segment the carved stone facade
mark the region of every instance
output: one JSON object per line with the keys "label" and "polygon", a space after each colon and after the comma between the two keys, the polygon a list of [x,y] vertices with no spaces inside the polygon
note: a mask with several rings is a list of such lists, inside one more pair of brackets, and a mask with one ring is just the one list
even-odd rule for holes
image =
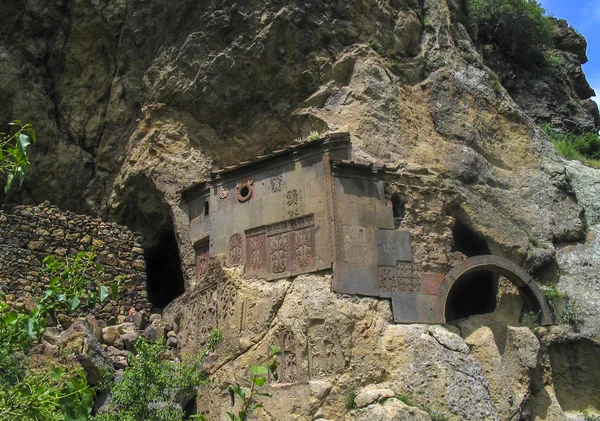
{"label": "carved stone facade", "polygon": [[[419,262],[413,261],[410,232],[395,228],[392,200],[386,196],[385,185],[399,176],[387,168],[356,164],[350,160],[350,142],[348,133],[335,133],[316,141],[292,147],[213,173],[209,181],[186,189],[183,193],[183,202],[190,219],[190,237],[197,250],[196,282],[202,289],[209,258],[224,254],[228,266],[243,266],[245,276],[273,280],[321,270],[333,270],[333,290],[339,293],[391,298],[394,321],[406,323],[445,323],[445,296],[440,290],[445,279],[443,274],[426,273]],[[311,340],[309,355],[310,376],[336,369],[343,357],[336,352],[335,337],[326,342]],[[282,361],[282,382],[296,372],[289,360]],[[318,339],[324,341],[327,332],[323,330]]]}

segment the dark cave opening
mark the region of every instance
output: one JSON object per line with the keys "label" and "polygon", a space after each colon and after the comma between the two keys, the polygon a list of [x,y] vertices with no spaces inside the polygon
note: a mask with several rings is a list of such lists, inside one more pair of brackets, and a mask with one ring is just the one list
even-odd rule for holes
{"label": "dark cave opening", "polygon": [[464,254],[468,257],[491,254],[486,241],[482,236],[478,234],[469,226],[457,218],[452,231],[453,232],[454,244],[452,251],[458,251]]}
{"label": "dark cave opening", "polygon": [[147,288],[148,298],[154,307],[161,309],[183,293],[185,288],[178,247],[174,231],[172,226],[161,229],[157,234],[155,241],[151,244],[144,246],[146,266]]}
{"label": "dark cave opening", "polygon": [[497,286],[497,275],[489,271],[476,271],[478,272],[467,273],[459,277],[450,289],[446,302],[446,307],[445,316],[448,323],[458,319],[463,319],[478,314],[492,313],[496,308]]}
{"label": "dark cave opening", "polygon": [[393,194],[391,197],[392,208],[395,228],[398,228],[405,216],[406,211],[405,209],[406,199],[404,195],[400,194]]}

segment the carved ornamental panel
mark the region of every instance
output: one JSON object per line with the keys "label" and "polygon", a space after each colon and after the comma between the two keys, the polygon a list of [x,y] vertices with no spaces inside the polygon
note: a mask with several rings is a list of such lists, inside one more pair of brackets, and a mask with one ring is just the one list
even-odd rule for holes
{"label": "carved ornamental panel", "polygon": [[200,281],[204,277],[208,271],[209,265],[209,244],[204,245],[196,248],[196,281]]}
{"label": "carved ornamental panel", "polygon": [[246,274],[272,279],[289,276],[312,271],[316,269],[315,254],[315,246],[314,219],[313,215],[308,215],[246,231]]}

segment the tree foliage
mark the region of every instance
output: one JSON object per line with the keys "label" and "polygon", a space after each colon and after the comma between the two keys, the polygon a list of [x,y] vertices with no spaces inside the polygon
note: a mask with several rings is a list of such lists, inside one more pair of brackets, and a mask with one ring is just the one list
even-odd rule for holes
{"label": "tree foliage", "polygon": [[543,57],[542,53],[551,43],[554,29],[552,23],[545,15],[545,11],[536,0],[470,0],[470,14],[479,38],[485,42],[496,44],[505,55],[520,64],[530,65]]}
{"label": "tree foliage", "polygon": [[8,124],[12,130],[17,129],[13,134],[0,133],[0,175],[6,175],[5,192],[9,191],[13,185],[15,178],[22,185],[25,178],[25,170],[30,163],[28,157],[28,146],[32,143],[36,143],[36,135],[34,130],[30,124],[23,124],[20,120],[15,120]]}
{"label": "tree foliage", "polygon": [[[44,270],[50,278],[47,289],[34,300],[34,305],[17,307],[8,303],[5,296],[0,293],[0,421],[86,421],[91,414],[95,393],[88,385],[85,373],[80,369],[56,367],[35,368],[28,365],[28,354],[35,341],[40,339],[45,331],[48,318],[53,318],[58,312],[70,313],[76,310],[84,303],[93,307],[96,303],[105,301],[109,296],[107,288],[94,279],[88,278],[87,273],[92,266],[101,274],[103,268],[94,262],[95,252],[82,252],[73,257],[62,258],[46,257]],[[112,290],[114,297],[117,289]]]}
{"label": "tree foliage", "polygon": [[122,381],[113,384],[111,390],[111,400],[107,412],[94,417],[93,421],[178,421],[183,420],[185,414],[179,402],[186,397],[195,396],[197,389],[207,382],[207,375],[200,369],[205,356],[214,351],[217,345],[222,339],[222,334],[218,330],[212,332],[208,341],[207,349],[194,358],[184,357],[182,361],[172,361],[163,357],[167,349],[163,339],[153,344],[140,337],[138,338],[135,345],[136,353],[128,355],[128,366],[124,372]]}

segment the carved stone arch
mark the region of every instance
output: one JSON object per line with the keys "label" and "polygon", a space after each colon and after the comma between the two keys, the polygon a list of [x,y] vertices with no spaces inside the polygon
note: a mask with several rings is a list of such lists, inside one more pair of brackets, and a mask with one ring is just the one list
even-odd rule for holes
{"label": "carved stone arch", "polygon": [[554,320],[551,309],[546,300],[544,295],[533,279],[520,267],[509,260],[504,258],[492,255],[482,255],[469,258],[455,265],[446,275],[440,289],[439,294],[443,320],[446,321],[446,307],[449,292],[456,281],[463,275],[479,271],[489,271],[502,275],[512,282],[518,289],[521,296],[529,308],[537,311],[541,311],[541,325],[550,325],[554,323]]}

